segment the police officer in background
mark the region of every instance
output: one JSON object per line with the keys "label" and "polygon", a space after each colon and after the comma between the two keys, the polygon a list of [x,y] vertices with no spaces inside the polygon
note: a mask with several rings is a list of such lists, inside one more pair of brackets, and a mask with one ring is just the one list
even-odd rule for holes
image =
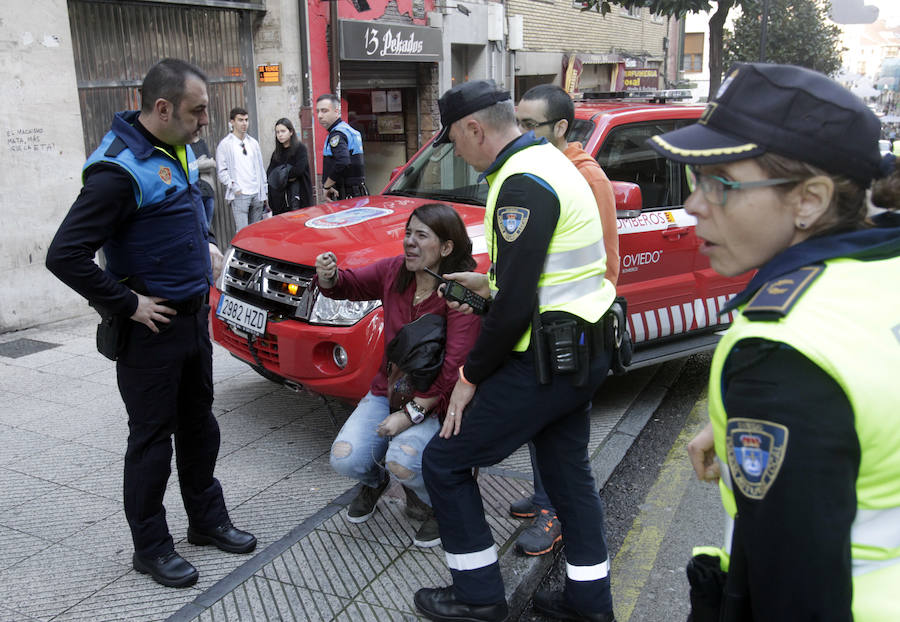
{"label": "police officer in background", "polygon": [[[256,547],[256,537],[231,525],[219,481],[213,476],[220,443],[219,427],[213,414],[212,348],[209,336],[207,294],[215,275],[222,271],[222,256],[208,234],[210,213],[205,210],[198,184],[198,165],[189,146],[208,121],[207,79],[199,68],[178,59],[163,59],[148,71],[141,88],[142,109],[117,113],[109,131],[83,167],[84,186],[51,243],[45,264],[56,276],[84,297],[116,327],[107,339],[120,342],[106,354],[117,361],[118,386],[128,414],[129,431],[124,470],[124,509],[134,541],[133,567],[165,586],[184,587],[197,582],[198,571],[177,553],[167,525],[163,500],[170,472],[173,434],[181,494],[189,521],[187,540],[196,545],[212,544],[227,552],[246,553]],[[102,271],[92,259],[102,245],[107,269]]]}
{"label": "police officer in background", "polygon": [[323,150],[323,165],[322,184],[327,201],[367,195],[362,138],[359,132],[341,119],[340,99],[335,94],[325,94],[317,97],[316,108],[317,119],[320,125],[329,131]]}
{"label": "police officer in background", "polygon": [[717,347],[710,372],[709,403],[710,424],[688,447],[698,477],[719,480],[723,503],[731,518],[724,549],[701,548],[689,565],[693,622],[780,622],[827,621],[884,622],[900,620],[900,385],[900,214],[891,210],[869,218],[865,193],[875,177],[892,176],[874,184],[872,199],[895,210],[900,206],[900,175],[892,156],[879,156],[879,121],[860,99],[823,75],[799,67],[763,64],[735,65],[697,124],[655,137],[648,142],[660,154],[687,165],[694,187],[684,209],[697,218],[696,233],[713,269],[727,277],[758,269],[748,286],[720,312],[741,311]]}
{"label": "police officer in background", "polygon": [[492,264],[489,274],[457,273],[446,275],[485,297],[493,295],[478,340],[460,371],[441,430],[423,452],[423,471],[454,585],[420,590],[414,595],[417,608],[432,620],[503,620],[508,612],[497,552],[471,469],[499,463],[529,440],[533,440],[545,487],[561,519],[567,554],[567,578],[564,592],[539,592],[533,597],[536,611],[560,619],[613,620],[608,557],[604,535],[602,506],[591,472],[588,454],[590,399],[606,376],[611,359],[604,317],[615,297],[614,285],[604,279],[605,261],[601,222],[589,184],[560,150],[530,132],[520,135],[510,94],[487,79],[459,84],[441,97],[439,105],[443,127],[435,143],[453,142],[455,153],[481,172],[489,185],[484,225]]}

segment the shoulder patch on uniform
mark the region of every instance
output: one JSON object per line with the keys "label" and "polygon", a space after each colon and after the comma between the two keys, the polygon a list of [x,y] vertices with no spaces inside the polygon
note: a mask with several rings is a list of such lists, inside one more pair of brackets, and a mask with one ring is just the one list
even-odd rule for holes
{"label": "shoulder patch on uniform", "polygon": [[763,499],[776,479],[783,464],[788,444],[789,429],[785,426],[762,420],[743,418],[728,419],[726,430],[726,450],[728,466],[733,484],[749,499]]}
{"label": "shoulder patch on uniform", "polygon": [[513,242],[519,237],[526,227],[529,218],[530,212],[527,208],[515,206],[497,208],[497,216],[498,224],[502,237],[508,242]]}
{"label": "shoulder patch on uniform", "polygon": [[109,157],[114,157],[118,156],[121,152],[127,148],[126,144],[121,138],[117,136],[111,143],[104,154],[104,156]]}
{"label": "shoulder patch on uniform", "polygon": [[809,288],[826,267],[821,265],[803,267],[765,283],[746,305],[742,314],[753,321],[774,321],[786,316],[805,290]]}
{"label": "shoulder patch on uniform", "polygon": [[339,134],[335,134],[329,139],[329,143],[332,148],[337,146],[339,144],[340,140],[340,136]]}

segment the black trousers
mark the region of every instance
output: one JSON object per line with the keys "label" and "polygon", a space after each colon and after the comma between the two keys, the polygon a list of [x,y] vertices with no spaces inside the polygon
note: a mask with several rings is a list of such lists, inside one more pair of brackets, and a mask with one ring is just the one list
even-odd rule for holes
{"label": "black trousers", "polygon": [[131,530],[136,553],[146,556],[154,556],[173,550],[174,544],[167,525],[163,499],[171,470],[172,436],[175,440],[176,463],[183,502],[191,525],[203,529],[214,527],[228,519],[221,486],[213,474],[220,444],[219,426],[211,410],[213,397],[212,350],[208,329],[208,306],[204,304],[197,313],[175,315],[170,323],[155,334],[142,324],[131,322],[126,346],[117,363],[118,386],[128,414],[129,433],[124,468],[124,510]]}
{"label": "black trousers", "polygon": [[497,464],[529,440],[533,440],[538,464],[546,490],[559,516],[566,548],[567,568],[566,593],[573,605],[586,612],[606,612],[612,609],[602,505],[591,471],[588,453],[590,400],[607,375],[610,359],[609,353],[598,354],[592,362],[589,380],[583,388],[572,387],[571,376],[554,376],[550,385],[541,385],[536,382],[532,353],[512,354],[497,371],[478,386],[474,398],[465,411],[459,435],[446,440],[435,436],[426,447],[423,456],[423,475],[439,526],[457,598],[471,604],[495,603],[504,599],[504,589],[491,531],[485,517],[481,496],[472,474],[472,467],[484,467]]}

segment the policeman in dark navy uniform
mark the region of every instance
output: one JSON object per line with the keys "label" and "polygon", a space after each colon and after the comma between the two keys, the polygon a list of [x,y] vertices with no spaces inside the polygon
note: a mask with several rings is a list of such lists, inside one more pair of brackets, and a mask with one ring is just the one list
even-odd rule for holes
{"label": "policeman in dark navy uniform", "polygon": [[422,455],[423,475],[437,520],[453,585],[420,589],[413,598],[419,612],[431,620],[500,622],[509,614],[498,554],[472,470],[497,464],[530,439],[534,441],[537,461],[551,502],[558,511],[567,548],[566,579],[564,590],[540,590],[533,596],[535,610],[554,619],[614,622],[602,504],[589,466],[588,447],[591,398],[608,373],[612,352],[606,316],[615,299],[614,285],[604,277],[606,262],[601,223],[593,193],[582,175],[559,149],[532,133],[520,134],[510,93],[487,79],[458,84],[438,100],[443,128],[433,144],[452,142],[455,154],[477,169],[488,184],[484,223],[488,253],[493,262],[487,275],[471,272],[445,275],[485,298],[491,297],[478,339],[460,370],[440,433],[429,442]]}
{"label": "policeman in dark navy uniform", "polygon": [[[247,553],[256,547],[256,537],[231,525],[220,483],[213,475],[220,444],[220,430],[211,410],[213,397],[212,350],[209,336],[207,294],[215,274],[222,270],[222,256],[208,232],[209,219],[198,184],[198,165],[189,146],[208,121],[207,79],[199,68],[178,59],[164,59],[152,67],[142,83],[142,110],[117,113],[108,132],[83,168],[84,186],[50,245],[46,262],[48,269],[97,308],[110,321],[117,345],[104,354],[117,360],[118,386],[128,414],[129,433],[124,467],[124,508],[134,543],[133,567],[165,586],[185,587],[197,582],[198,571],[175,551],[162,503],[171,469],[173,435],[181,494],[189,521],[187,540],[196,545],[212,544],[229,553]],[[92,259],[102,245],[107,267],[102,271]]]}
{"label": "policeman in dark navy uniform", "polygon": [[324,94],[317,99],[316,112],[318,121],[329,133],[323,151],[323,167],[322,184],[328,201],[367,195],[362,139],[360,133],[340,118],[340,100],[335,94]]}

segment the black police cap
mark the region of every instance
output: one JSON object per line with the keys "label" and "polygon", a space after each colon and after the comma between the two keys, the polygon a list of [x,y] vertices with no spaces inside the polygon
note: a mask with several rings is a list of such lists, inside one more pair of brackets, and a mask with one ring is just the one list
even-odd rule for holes
{"label": "black police cap", "polygon": [[442,127],[434,141],[433,145],[449,142],[449,134],[450,126],[455,122],[469,115],[502,101],[511,99],[510,92],[499,88],[493,80],[474,80],[457,85],[444,93],[438,101]]}
{"label": "black police cap", "polygon": [[696,124],[650,138],[648,144],[665,157],[688,164],[703,165],[736,161],[771,152],[814,165],[830,173],[844,175],[865,186],[880,175],[881,156],[878,147],[880,121],[862,101],[847,90],[822,74],[795,65],[757,64],[736,64],[731,68],[717,93]]}

